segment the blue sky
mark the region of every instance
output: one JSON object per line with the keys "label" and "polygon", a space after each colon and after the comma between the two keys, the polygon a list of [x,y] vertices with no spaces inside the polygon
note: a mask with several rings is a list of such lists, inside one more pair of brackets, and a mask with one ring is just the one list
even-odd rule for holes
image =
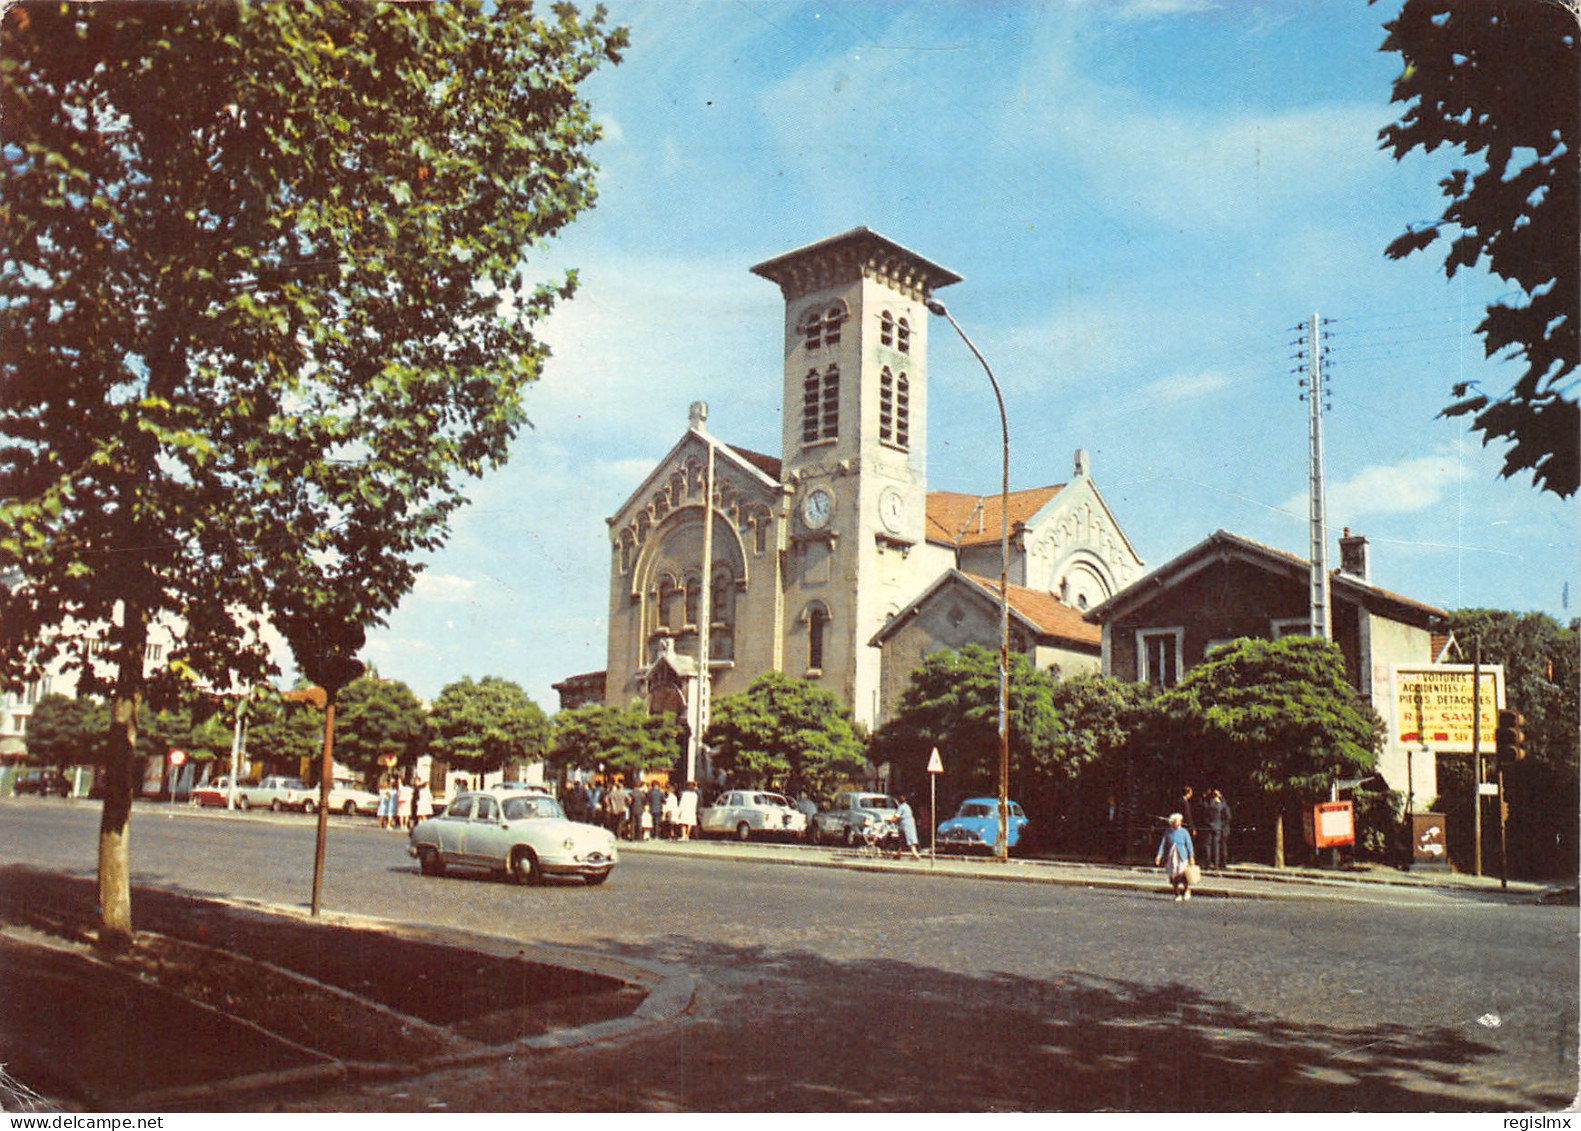
{"label": "blue sky", "polygon": [[[753,263],[856,226],[868,226],[963,275],[942,296],[1003,382],[1012,437],[1012,489],[1065,482],[1077,447],[1090,452],[1094,479],[1149,569],[1221,528],[1305,554],[1307,419],[1291,358],[1295,326],[1317,312],[1332,320],[1331,411],[1325,419],[1331,559],[1342,526],[1370,537],[1374,583],[1432,604],[1545,611],[1567,622],[1578,556],[1574,505],[1497,475],[1502,460],[1455,420],[1435,419],[1457,380],[1505,390],[1517,367],[1485,360],[1473,326],[1505,285],[1478,269],[1446,281],[1433,249],[1396,264],[1382,250],[1411,221],[1436,218],[1450,153],[1394,161],[1377,147],[1399,58],[1378,52],[1394,0],[1068,0],[900,4],[858,0],[612,0],[611,17],[632,29],[625,63],[597,74],[585,90],[603,127],[599,205],[531,259],[544,273],[577,266],[583,289],[542,328],[554,352],[507,466],[475,484],[448,542],[385,629],[374,631],[364,657],[429,699],[461,676],[511,678],[552,714],[557,679],[604,667],[608,550],[606,520],[685,430],[690,401],[709,401],[711,432],[730,443],[778,454],[782,299],[775,286],[748,273]],[[992,493],[999,483],[999,422],[981,368],[946,327],[930,337],[930,488]]]}

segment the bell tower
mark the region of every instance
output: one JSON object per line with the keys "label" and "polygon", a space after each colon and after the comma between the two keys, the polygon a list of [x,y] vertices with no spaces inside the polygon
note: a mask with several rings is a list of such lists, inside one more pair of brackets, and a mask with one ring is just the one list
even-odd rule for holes
{"label": "bell tower", "polygon": [[867,642],[926,583],[923,547],[926,497],[927,299],[935,289],[961,281],[959,276],[867,228],[857,228],[755,265],[752,272],[779,285],[785,300],[781,479],[792,492],[792,513],[784,575],[784,665],[788,674],[814,679],[850,704],[856,719],[872,725],[878,709],[879,652]]}

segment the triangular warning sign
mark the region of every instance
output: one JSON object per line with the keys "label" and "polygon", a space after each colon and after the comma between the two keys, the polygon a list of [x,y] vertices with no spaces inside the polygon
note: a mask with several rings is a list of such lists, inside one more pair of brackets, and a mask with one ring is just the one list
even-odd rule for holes
{"label": "triangular warning sign", "polygon": [[927,772],[931,774],[940,774],[945,772],[939,750],[936,746],[932,751],[927,767]]}

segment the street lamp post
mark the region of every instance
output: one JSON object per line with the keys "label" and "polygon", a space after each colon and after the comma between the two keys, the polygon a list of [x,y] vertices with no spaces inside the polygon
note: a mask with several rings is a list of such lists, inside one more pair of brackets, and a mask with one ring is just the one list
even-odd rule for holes
{"label": "street lamp post", "polygon": [[947,320],[983,367],[993,389],[1001,422],[1002,440],[1000,624],[999,698],[998,707],[998,820],[995,848],[996,859],[1008,860],[1008,781],[1009,749],[1008,709],[1009,655],[1009,605],[1008,598],[1009,520],[1008,514],[1010,450],[1007,419],[1000,385],[983,355],[939,299],[930,297],[925,304],[931,312]]}

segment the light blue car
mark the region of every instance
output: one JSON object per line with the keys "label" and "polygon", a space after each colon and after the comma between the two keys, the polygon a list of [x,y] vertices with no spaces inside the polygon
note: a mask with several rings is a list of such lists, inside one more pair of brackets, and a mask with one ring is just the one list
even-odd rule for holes
{"label": "light blue car", "polygon": [[[954,817],[940,824],[937,831],[938,848],[946,850],[994,849],[998,833],[998,797],[977,797],[964,800]],[[1009,813],[1007,824],[1008,849],[1016,848],[1029,822],[1020,805],[1013,801],[1008,801]]]}

